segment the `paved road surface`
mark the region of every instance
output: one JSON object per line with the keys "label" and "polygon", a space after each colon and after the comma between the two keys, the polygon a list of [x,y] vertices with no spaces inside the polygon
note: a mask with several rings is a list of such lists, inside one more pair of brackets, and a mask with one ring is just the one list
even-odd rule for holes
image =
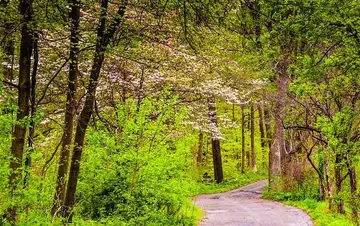
{"label": "paved road surface", "polygon": [[284,205],[280,203],[267,200],[261,198],[264,186],[266,186],[267,181],[263,180],[238,189],[223,193],[208,195],[202,195],[198,197],[195,203],[205,211],[206,215],[200,223],[200,226],[311,226],[313,225],[310,217],[302,210],[292,207]]}

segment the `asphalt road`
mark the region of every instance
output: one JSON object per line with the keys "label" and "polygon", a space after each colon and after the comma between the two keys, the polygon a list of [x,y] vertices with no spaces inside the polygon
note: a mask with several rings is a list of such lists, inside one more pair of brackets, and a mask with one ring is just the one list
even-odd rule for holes
{"label": "asphalt road", "polygon": [[267,200],[261,198],[264,186],[267,186],[267,181],[263,180],[238,189],[223,193],[207,195],[200,195],[194,202],[207,213],[200,223],[200,226],[312,226],[313,224],[310,217],[303,211],[294,207],[287,206],[278,202]]}

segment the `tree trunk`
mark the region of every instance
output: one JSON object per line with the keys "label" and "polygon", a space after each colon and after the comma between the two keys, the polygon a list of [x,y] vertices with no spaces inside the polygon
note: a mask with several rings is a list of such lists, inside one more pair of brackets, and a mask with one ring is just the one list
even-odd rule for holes
{"label": "tree trunk", "polygon": [[321,201],[325,201],[326,197],[326,194],[325,183],[326,185],[324,173],[325,163],[323,157],[321,157],[321,154],[323,153],[319,153],[319,158],[318,156],[319,162],[318,166],[319,174],[318,172],[319,180],[319,189],[320,199]]}
{"label": "tree trunk", "polygon": [[[343,179],[341,173],[342,165],[341,167],[342,158],[341,154],[336,154],[335,159],[335,175],[336,191],[336,195],[340,195],[340,194],[342,191],[342,185]],[[340,197],[337,201],[337,209],[338,213],[344,214],[345,213],[344,206],[344,200],[341,198]]]}
{"label": "tree trunk", "polygon": [[261,31],[261,23],[260,18],[261,12],[260,3],[258,0],[254,0],[252,1],[248,1],[248,8],[249,8],[252,19],[253,20],[255,25],[253,29],[254,29],[255,37],[255,43],[257,48],[261,48],[261,43],[260,39]]}
{"label": "tree trunk", "polygon": [[[22,162],[25,143],[25,139],[27,128],[25,119],[28,117],[29,113],[30,88],[31,66],[31,59],[33,40],[30,22],[32,21],[32,1],[28,0],[20,0],[20,12],[22,17],[21,40],[20,48],[18,86],[18,103],[17,122],[12,133],[11,154],[13,158],[10,163],[11,173],[9,177],[10,188],[12,196],[20,181],[22,176],[21,175]],[[15,222],[16,218],[16,211],[15,207],[10,207],[8,210],[8,217],[10,222]]]}
{"label": "tree trunk", "polygon": [[328,195],[329,203],[328,209],[329,208],[331,211],[333,207],[332,206],[332,195],[333,191],[332,190],[332,185],[330,177],[330,167],[328,161],[325,161],[325,175],[327,191]]}
{"label": "tree trunk", "polygon": [[[2,60],[6,63],[3,68],[4,79],[9,81],[12,82],[14,78],[13,76],[14,56],[15,49],[14,46],[13,35],[11,34],[13,31],[14,24],[13,23],[9,21],[9,17],[5,17],[0,19],[0,23],[4,25],[0,32],[3,37],[1,37],[2,50],[4,54],[4,56]],[[3,0],[1,1],[0,2],[0,6],[3,10],[4,9],[8,6],[9,1]]]}
{"label": "tree trunk", "polygon": [[27,181],[29,177],[29,172],[31,164],[31,153],[33,152],[33,148],[35,129],[35,123],[34,119],[36,110],[36,81],[37,77],[38,61],[38,56],[39,58],[38,51],[38,33],[34,31],[34,42],[33,51],[34,59],[32,72],[31,76],[31,80],[30,101],[31,105],[30,112],[30,116],[31,120],[28,139],[28,147],[29,149],[26,154],[25,164],[25,168],[24,173],[25,171],[24,182],[24,187],[28,186],[27,185]]}
{"label": "tree trunk", "polygon": [[[325,200],[325,194],[324,175],[324,165],[323,160],[319,152],[319,154],[318,160],[319,158],[319,163],[318,168],[315,164],[311,158],[311,154],[313,153],[314,148],[315,148],[317,143],[314,143],[310,150],[303,144],[302,145],[304,148],[306,152],[306,157],[310,164],[317,174],[318,176],[319,182],[319,186],[320,200]],[[302,142],[300,138],[299,136],[300,143],[301,142]]]}
{"label": "tree trunk", "polygon": [[210,123],[210,127],[212,130],[212,152],[213,158],[214,176],[215,180],[217,183],[221,183],[223,179],[222,161],[221,157],[221,153],[219,135],[217,119],[216,110],[216,105],[215,98],[211,97],[208,101],[209,119]]}
{"label": "tree trunk", "polygon": [[242,120],[241,131],[242,143],[241,160],[241,172],[244,173],[245,173],[245,157],[246,153],[245,146],[246,148],[245,131],[245,109],[244,105],[241,106],[242,112]]}
{"label": "tree trunk", "polygon": [[258,171],[257,170],[256,161],[255,142],[255,127],[254,116],[254,112],[255,112],[253,104],[251,104],[251,111],[250,115],[251,125],[251,144],[251,166],[254,172]]}
{"label": "tree trunk", "polygon": [[359,198],[357,192],[357,185],[356,172],[355,167],[352,167],[351,164],[349,168],[348,166],[348,171],[350,179],[350,183],[351,199],[351,207],[353,220],[355,224],[355,225],[359,225],[358,209],[358,202]]}
{"label": "tree trunk", "polygon": [[357,185],[356,170],[352,163],[352,159],[350,153],[350,151],[348,151],[347,155],[347,159],[346,163],[349,176],[350,187],[351,197],[350,202],[352,213],[352,217],[355,224],[355,225],[359,225],[358,212],[358,202]]}
{"label": "tree trunk", "polygon": [[266,140],[266,144],[268,145],[269,151],[271,148],[271,141],[272,137],[271,124],[271,119],[269,110],[267,106],[265,106],[264,109],[264,122],[266,131],[265,131],[267,142]]}
{"label": "tree trunk", "polygon": [[199,135],[199,139],[198,150],[196,158],[197,166],[200,167],[202,166],[202,162],[203,148],[203,132],[200,131]]}
{"label": "tree trunk", "polygon": [[62,139],[62,143],[59,162],[58,165],[58,171],[56,184],[56,188],[53,201],[52,215],[56,215],[58,212],[61,213],[65,195],[66,181],[69,166],[70,146],[72,141],[74,120],[76,103],[75,96],[76,95],[78,62],[79,43],[79,38],[80,12],[81,4],[80,0],[71,0],[71,10],[69,14],[71,31],[70,42],[70,64],[68,78],[67,98],[65,114],[64,125],[64,129]]}
{"label": "tree trunk", "polygon": [[[250,149],[246,147],[246,153],[247,167],[250,168],[251,166],[251,147]],[[248,120],[246,121],[247,125],[247,131],[250,131],[251,133],[251,112],[249,112],[248,115]],[[251,138],[250,140],[250,147],[251,145]]]}
{"label": "tree trunk", "polygon": [[286,97],[289,77],[288,76],[288,63],[289,65],[288,59],[283,59],[278,62],[276,68],[278,72],[277,83],[277,92],[276,103],[274,111],[275,117],[275,132],[272,143],[269,156],[269,181],[271,186],[274,181],[273,178],[280,176],[282,171],[283,171],[282,166],[282,158],[285,157],[286,152],[285,139],[285,131],[283,126],[283,122],[285,118],[286,102]]}
{"label": "tree trunk", "polygon": [[257,105],[257,109],[259,114],[259,123],[260,137],[261,141],[262,155],[262,166],[264,170],[266,167],[265,163],[266,155],[266,149],[265,151],[266,141],[264,127],[263,111],[260,105]]}
{"label": "tree trunk", "polygon": [[91,117],[92,116],[95,100],[96,89],[102,65],[103,64],[105,51],[120,24],[125,12],[127,4],[127,0],[122,1],[116,15],[106,31],[106,21],[108,4],[108,0],[102,0],[101,5],[100,25],[99,25],[97,33],[97,41],[94,60],[90,74],[90,82],[87,88],[87,92],[84,106],[80,114],[77,125],[74,142],[74,146],[66,192],[64,206],[64,217],[67,218],[67,222],[72,222],[72,210],[75,204],[75,195],[79,172],[80,170],[80,164],[86,131]]}

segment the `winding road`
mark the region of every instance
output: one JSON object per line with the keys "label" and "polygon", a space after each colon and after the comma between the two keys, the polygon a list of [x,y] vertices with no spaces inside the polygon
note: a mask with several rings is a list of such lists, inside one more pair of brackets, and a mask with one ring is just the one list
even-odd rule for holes
{"label": "winding road", "polygon": [[206,214],[200,223],[200,226],[312,226],[313,224],[310,217],[303,211],[294,207],[287,206],[278,202],[262,199],[263,188],[267,185],[267,180],[263,180],[228,192],[208,195],[200,195],[194,203],[204,210]]}

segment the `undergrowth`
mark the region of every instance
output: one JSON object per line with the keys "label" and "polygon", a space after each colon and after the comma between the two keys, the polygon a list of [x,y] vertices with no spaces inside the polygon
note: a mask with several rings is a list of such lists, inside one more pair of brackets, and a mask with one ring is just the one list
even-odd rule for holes
{"label": "undergrowth", "polygon": [[307,212],[314,222],[315,226],[347,226],[354,225],[351,220],[349,215],[344,215],[336,213],[328,209],[328,203],[314,199],[308,198],[302,199],[301,195],[295,193],[287,192],[270,192],[266,190],[263,195],[264,198],[279,201],[285,204],[299,208]]}

